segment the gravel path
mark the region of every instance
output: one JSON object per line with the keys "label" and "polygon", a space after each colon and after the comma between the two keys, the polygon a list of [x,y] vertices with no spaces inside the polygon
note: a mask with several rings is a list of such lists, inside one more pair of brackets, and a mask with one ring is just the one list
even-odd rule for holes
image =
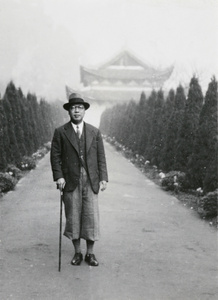
{"label": "gravel path", "polygon": [[[99,193],[101,228],[101,240],[95,244],[95,253],[100,263],[99,268],[90,267],[84,262],[79,266],[71,266],[70,262],[73,254],[73,248],[71,242],[63,236],[62,243],[62,272],[58,272],[59,205],[59,194],[52,180],[48,153],[39,163],[36,169],[32,171],[18,183],[16,190],[5,195],[0,201],[1,208],[0,245],[1,283],[0,300],[14,299],[25,300],[34,299],[113,300],[182,300],[217,299],[218,292],[217,285],[217,231],[197,216],[196,212],[183,207],[177,199],[167,194],[149,180],[120,154],[115,152],[110,145],[106,144],[106,152],[107,156],[110,182],[106,191]],[[85,255],[85,242],[82,240],[82,250]],[[63,216],[63,227],[65,219]]]}

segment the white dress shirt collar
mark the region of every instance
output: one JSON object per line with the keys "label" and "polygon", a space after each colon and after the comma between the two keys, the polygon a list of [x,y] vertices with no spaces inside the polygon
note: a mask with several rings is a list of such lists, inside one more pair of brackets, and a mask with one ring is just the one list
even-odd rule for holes
{"label": "white dress shirt collar", "polygon": [[72,125],[75,131],[76,133],[77,131],[77,126],[79,126],[79,129],[81,133],[83,132],[84,122],[83,121],[79,124],[75,124],[71,122]]}

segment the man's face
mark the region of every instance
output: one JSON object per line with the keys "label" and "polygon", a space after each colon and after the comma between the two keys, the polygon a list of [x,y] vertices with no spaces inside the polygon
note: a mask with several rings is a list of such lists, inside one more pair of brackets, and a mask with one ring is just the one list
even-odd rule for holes
{"label": "man's face", "polygon": [[78,124],[81,123],[84,117],[85,113],[85,108],[83,104],[77,104],[70,106],[69,111],[69,113],[71,120],[74,124]]}

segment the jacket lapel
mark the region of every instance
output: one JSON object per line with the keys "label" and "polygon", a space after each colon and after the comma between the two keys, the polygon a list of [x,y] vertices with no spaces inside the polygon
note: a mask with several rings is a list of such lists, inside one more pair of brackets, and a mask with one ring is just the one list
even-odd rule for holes
{"label": "jacket lapel", "polygon": [[94,134],[92,130],[88,124],[84,123],[86,140],[86,152],[87,154],[89,150],[93,140],[94,136]]}
{"label": "jacket lapel", "polygon": [[72,126],[71,122],[69,122],[65,125],[64,129],[66,130],[64,132],[66,136],[72,145],[79,154],[79,147],[77,141],[75,132]]}

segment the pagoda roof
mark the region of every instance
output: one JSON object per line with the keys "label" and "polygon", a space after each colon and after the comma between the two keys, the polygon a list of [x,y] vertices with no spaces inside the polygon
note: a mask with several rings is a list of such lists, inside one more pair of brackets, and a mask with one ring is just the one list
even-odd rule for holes
{"label": "pagoda roof", "polygon": [[102,79],[130,80],[146,80],[150,81],[159,80],[164,80],[168,79],[171,74],[173,70],[173,67],[171,67],[162,71],[155,71],[157,70],[150,71],[142,69],[122,68],[118,69],[112,69],[112,68],[96,70],[92,69],[89,69],[81,66],[81,72],[86,74],[88,75],[92,75],[98,79]]}
{"label": "pagoda roof", "polygon": [[123,51],[119,53],[114,57],[105,63],[101,65],[98,69],[104,69],[111,66],[122,66],[129,67],[133,66],[134,67],[138,66],[143,68],[146,69],[154,69],[147,64],[145,64],[145,63],[130,52],[128,51]]}
{"label": "pagoda roof", "polygon": [[97,78],[95,79],[102,80],[106,79],[111,80],[138,80],[143,81],[145,80],[151,82],[155,81],[159,81],[163,82],[167,80],[170,76],[173,70],[173,66],[170,67],[163,70],[159,70],[152,67],[142,61],[129,52],[127,51],[123,51],[113,58],[96,69],[92,69],[81,66],[81,81],[83,81],[83,78],[87,76]]}

